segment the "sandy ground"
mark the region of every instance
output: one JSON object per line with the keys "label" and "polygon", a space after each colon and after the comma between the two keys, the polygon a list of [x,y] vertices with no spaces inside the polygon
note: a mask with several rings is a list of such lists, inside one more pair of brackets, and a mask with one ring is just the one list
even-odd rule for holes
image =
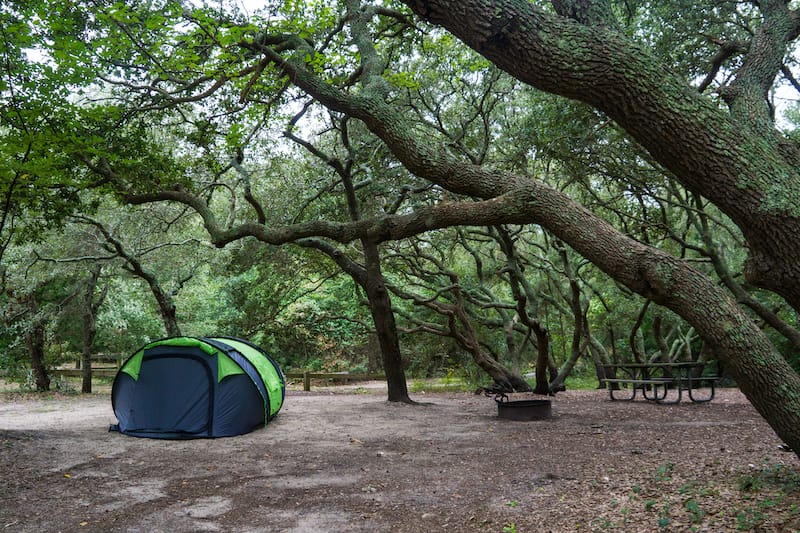
{"label": "sandy ground", "polygon": [[17,532],[92,531],[152,532],[157,531],[419,532],[458,531],[517,532],[570,531],[800,531],[800,464],[794,454],[779,450],[780,441],[737,390],[722,390],[711,404],[656,405],[643,402],[611,402],[604,391],[568,391],[553,398],[552,419],[525,423],[498,418],[494,399],[466,393],[415,394],[416,406],[387,403],[380,384],[310,392],[290,391],[279,415],[267,428],[242,436],[215,440],[169,441],[134,438],[106,431],[115,420],[107,394],[42,396],[12,393],[0,393],[0,530]]}

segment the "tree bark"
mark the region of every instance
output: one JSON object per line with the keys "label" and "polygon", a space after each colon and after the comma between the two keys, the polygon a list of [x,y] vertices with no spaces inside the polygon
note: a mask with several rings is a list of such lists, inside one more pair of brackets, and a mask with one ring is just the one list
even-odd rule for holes
{"label": "tree bark", "polygon": [[633,325],[629,334],[629,346],[631,350],[634,362],[639,363],[646,363],[646,353],[644,353],[644,344],[641,330],[641,326],[645,317],[651,301],[647,300],[642,306]]}
{"label": "tree bark", "polygon": [[653,330],[653,336],[659,349],[658,353],[648,362],[655,362],[670,363],[670,350],[662,331],[663,319],[661,313],[656,313],[656,315],[653,319],[652,332]]}
{"label": "tree bark", "polygon": [[[477,334],[472,326],[470,318],[466,311],[460,289],[454,288],[456,295],[456,302],[450,307],[452,311],[450,328],[458,342],[471,353],[474,361],[482,369],[492,378],[496,387],[507,392],[532,392],[531,386],[520,375],[510,370],[500,363],[487,355],[480,345]],[[457,323],[461,324],[460,328]]]}
{"label": "tree bark", "polygon": [[592,334],[589,321],[585,318],[583,330],[587,343],[587,348],[591,353],[595,369],[596,376],[598,380],[598,389],[605,389],[607,384],[605,380],[615,378],[615,376],[606,374],[607,366],[611,364],[607,351],[600,341]]}
{"label": "tree bark", "polygon": [[178,324],[176,312],[177,312],[176,306],[171,295],[162,289],[155,276],[145,278],[158,305],[159,313],[161,317],[168,337],[174,337],[181,336],[181,330]]}
{"label": "tree bark", "polygon": [[43,392],[50,390],[51,380],[46,367],[45,360],[46,320],[38,315],[38,305],[34,293],[27,296],[27,305],[31,321],[25,333],[26,346],[28,350],[30,364],[33,375],[35,390]]}
{"label": "tree bark", "polygon": [[740,227],[751,248],[746,275],[751,283],[781,295],[800,312],[800,182],[797,171],[798,151],[762,122],[767,109],[764,87],[774,79],[787,46],[797,33],[797,17],[792,17],[785,2],[769,2],[770,9],[763,8],[765,19],[750,48],[754,55],[748,58],[729,94],[731,113],[727,113],[663,66],[643,48],[614,30],[579,24],[570,19],[547,13],[533,3],[510,0],[403,0],[420,17],[446,29],[512,76],[538,89],[584,102],[609,115],[645,148],[687,188],[708,198]]}
{"label": "tree bark", "polygon": [[97,330],[96,325],[97,313],[105,298],[107,291],[107,287],[102,291],[98,298],[94,298],[98,282],[102,269],[102,264],[96,263],[93,267],[89,277],[86,282],[82,312],[82,386],[81,393],[92,393],[92,364],[91,360],[92,352],[92,347]]}
{"label": "tree bark", "polygon": [[407,384],[394,315],[390,297],[380,266],[380,258],[377,244],[363,241],[366,263],[365,274],[362,286],[367,294],[370,310],[375,326],[380,346],[384,371],[386,375],[388,394],[388,401],[408,403],[413,403],[408,394]]}
{"label": "tree bark", "polygon": [[548,370],[549,354],[549,335],[546,329],[542,328],[538,321],[534,321],[532,327],[537,340],[537,356],[535,368],[535,377],[536,381],[535,385],[534,392],[538,394],[550,394],[550,387],[547,374]]}

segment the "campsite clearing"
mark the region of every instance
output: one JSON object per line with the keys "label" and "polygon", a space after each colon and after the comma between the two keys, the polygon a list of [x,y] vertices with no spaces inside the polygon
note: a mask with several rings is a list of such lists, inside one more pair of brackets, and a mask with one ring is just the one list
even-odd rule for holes
{"label": "campsite clearing", "polygon": [[283,409],[267,428],[237,437],[180,441],[144,439],[106,432],[114,419],[108,394],[43,396],[17,393],[0,394],[0,529],[4,531],[289,531],[301,532],[348,531],[680,531],[793,531],[800,528],[800,471],[796,455],[779,450],[780,441],[737,390],[721,389],[712,403],[664,406],[643,402],[610,402],[606,391],[568,391],[553,398],[552,419],[525,423],[498,418],[494,400],[466,393],[415,394],[418,405],[389,404],[381,387],[361,385],[310,392],[289,390]]}

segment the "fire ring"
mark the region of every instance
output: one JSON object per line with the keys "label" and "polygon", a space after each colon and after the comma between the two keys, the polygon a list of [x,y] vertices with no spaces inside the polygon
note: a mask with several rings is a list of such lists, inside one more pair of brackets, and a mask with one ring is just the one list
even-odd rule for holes
{"label": "fire ring", "polygon": [[523,421],[528,421],[548,419],[552,417],[551,400],[546,400],[534,399],[509,401],[505,395],[500,395],[494,399],[498,406],[498,417],[512,420]]}

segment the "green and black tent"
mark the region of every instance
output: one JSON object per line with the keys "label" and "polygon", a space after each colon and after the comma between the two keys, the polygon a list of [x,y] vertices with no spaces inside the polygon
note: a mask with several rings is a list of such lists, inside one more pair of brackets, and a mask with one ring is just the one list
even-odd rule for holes
{"label": "green and black tent", "polygon": [[245,340],[225,337],[209,338],[173,337],[149,343],[127,359],[116,375],[112,389],[112,406],[119,423],[111,427],[129,436],[172,439],[211,438],[243,434],[265,425],[277,414],[283,403],[285,392],[285,379],[277,363],[260,348]]}

